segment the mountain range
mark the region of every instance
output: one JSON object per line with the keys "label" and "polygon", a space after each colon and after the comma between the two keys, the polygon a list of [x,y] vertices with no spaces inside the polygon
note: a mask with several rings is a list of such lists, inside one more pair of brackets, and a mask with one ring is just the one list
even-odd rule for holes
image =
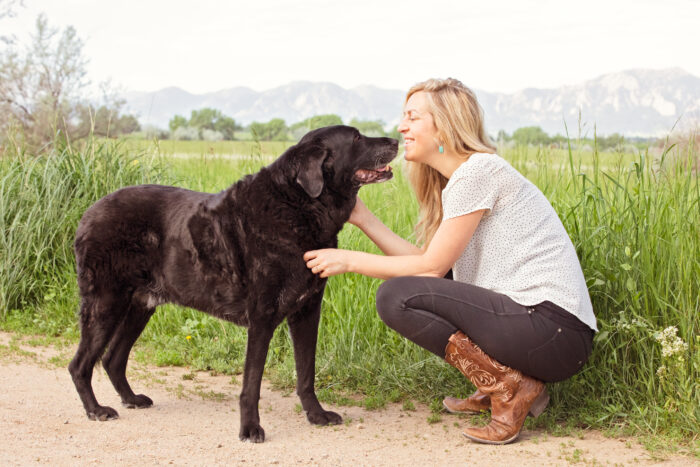
{"label": "mountain range", "polygon": [[[581,126],[583,135],[592,136],[594,124],[598,135],[618,133],[628,136],[664,136],[674,129],[696,128],[700,123],[700,78],[677,68],[659,70],[635,69],[606,74],[594,79],[552,89],[527,88],[514,93],[496,93],[473,89],[483,108],[488,131],[494,136],[500,129],[510,133],[519,127],[538,126],[551,135],[565,133],[565,121],[570,135],[576,136]],[[243,124],[268,121],[273,118],[283,118],[288,125],[319,114],[337,114],[347,123],[353,118],[364,120],[382,120],[388,129],[398,123],[406,91],[380,88],[368,85],[347,89],[330,82],[295,81],[260,93],[248,87],[236,87],[204,94],[193,94],[176,87],[169,87],[153,92],[129,92],[124,95],[127,111],[136,114],[142,124],[166,128],[170,119],[177,114],[189,117],[191,111],[205,107],[212,107]]]}

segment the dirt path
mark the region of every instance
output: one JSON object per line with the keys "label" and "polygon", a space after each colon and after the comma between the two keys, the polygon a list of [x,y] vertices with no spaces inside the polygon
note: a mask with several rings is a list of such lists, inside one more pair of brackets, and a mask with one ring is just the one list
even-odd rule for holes
{"label": "dirt path", "polygon": [[0,373],[2,377],[0,396],[0,458],[3,465],[51,464],[56,465],[108,464],[113,465],[271,465],[563,465],[580,462],[588,464],[635,464],[700,465],[694,458],[675,457],[664,460],[654,459],[636,442],[626,439],[609,439],[592,430],[579,437],[555,437],[539,432],[525,431],[518,442],[504,446],[475,445],[462,436],[460,428],[469,421],[445,414],[439,423],[429,424],[426,420],[430,413],[426,406],[417,406],[415,411],[406,411],[396,403],[376,412],[357,407],[332,408],[344,416],[346,423],[336,427],[317,427],[310,425],[297,407],[298,397],[271,390],[268,383],[263,385],[260,405],[261,421],[266,433],[266,442],[262,444],[243,443],[238,440],[238,396],[241,377],[215,376],[180,368],[158,368],[134,364],[130,372],[135,391],[149,395],[156,403],[151,409],[131,410],[123,408],[105,373],[97,369],[93,382],[98,401],[118,409],[121,419],[108,422],[95,422],[87,419],[64,364],[73,349],[58,350],[21,344],[11,349],[12,334],[0,333]]}

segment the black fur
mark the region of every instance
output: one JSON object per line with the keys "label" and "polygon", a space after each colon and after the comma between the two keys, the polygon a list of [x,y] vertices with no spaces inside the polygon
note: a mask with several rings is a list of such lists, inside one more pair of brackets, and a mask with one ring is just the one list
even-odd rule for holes
{"label": "black fur", "polygon": [[158,305],[170,302],[188,306],[248,328],[248,339],[242,391],[240,397],[240,439],[262,442],[265,434],[259,423],[258,402],[263,369],[271,337],[275,329],[286,317],[293,342],[298,379],[297,392],[310,423],[339,424],[342,417],[321,407],[314,392],[315,353],[321,302],[326,281],[308,271],[303,260],[304,251],[337,246],[337,235],[352,211],[360,185],[391,178],[391,170],[382,170],[397,154],[397,141],[389,138],[367,138],[351,127],[335,126],[313,130],[261,172],[247,176],[219,194],[201,193],[173,187],[148,185],[123,188],[103,198],[86,211],[77,229],[75,248],[81,303],[80,315],[81,341],[68,369],[90,419],[105,420],[119,417],[114,409],[98,404],[91,386],[92,369],[101,355],[104,368],[126,407],[149,407],[153,401],[145,395],[135,395],[125,377],[128,354]]}

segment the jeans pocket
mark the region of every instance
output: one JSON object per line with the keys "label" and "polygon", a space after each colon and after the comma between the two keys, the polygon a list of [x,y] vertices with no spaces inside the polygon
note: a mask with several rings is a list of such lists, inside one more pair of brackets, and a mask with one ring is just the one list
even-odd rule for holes
{"label": "jeans pocket", "polygon": [[546,382],[553,382],[565,380],[577,373],[583,366],[588,358],[588,352],[579,332],[561,326],[555,331],[551,338],[541,345],[528,352],[528,361],[530,368],[529,375]]}

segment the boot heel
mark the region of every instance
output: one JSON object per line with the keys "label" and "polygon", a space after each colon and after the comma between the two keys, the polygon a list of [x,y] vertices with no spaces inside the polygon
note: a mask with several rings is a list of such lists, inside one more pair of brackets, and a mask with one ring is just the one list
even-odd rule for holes
{"label": "boot heel", "polygon": [[543,390],[535,400],[531,406],[528,414],[534,418],[536,418],[544,411],[548,404],[550,398],[546,388],[546,386]]}

